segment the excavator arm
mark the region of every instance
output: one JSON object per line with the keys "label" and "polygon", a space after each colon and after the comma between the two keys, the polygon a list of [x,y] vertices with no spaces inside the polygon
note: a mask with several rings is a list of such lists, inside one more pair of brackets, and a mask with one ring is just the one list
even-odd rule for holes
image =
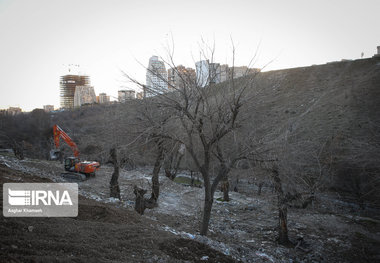
{"label": "excavator arm", "polygon": [[57,125],[54,125],[53,127],[54,141],[56,148],[59,149],[60,142],[60,138],[61,138],[69,145],[72,150],[75,157],[79,157],[79,150],[75,142]]}

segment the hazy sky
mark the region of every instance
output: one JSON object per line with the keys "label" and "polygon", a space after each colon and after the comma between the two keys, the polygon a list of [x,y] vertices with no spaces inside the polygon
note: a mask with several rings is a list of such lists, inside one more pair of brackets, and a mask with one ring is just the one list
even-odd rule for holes
{"label": "hazy sky", "polygon": [[106,0],[76,1],[60,0],[0,0],[0,108],[18,106],[27,111],[49,104],[59,107],[59,76],[68,73],[66,64],[79,64],[81,72],[88,74],[97,94],[103,91],[116,98],[118,89],[123,87],[136,89],[133,85],[124,82],[120,70],[123,70],[145,83],[145,70],[139,62],[147,67],[149,57],[155,54],[165,56],[165,47],[173,37],[175,45],[175,60],[177,64],[194,67],[194,62],[199,56],[199,44],[202,38],[211,44],[215,39],[216,47],[216,62],[231,63],[231,36],[237,48],[235,65],[247,65],[258,47],[259,55],[254,67],[261,67],[275,59],[265,70],[269,70],[319,64],[344,59],[359,59],[363,51],[365,57],[372,57],[376,52],[376,46],[380,45],[380,0],[289,0],[285,1],[227,0],[188,0],[184,1],[176,0]]}

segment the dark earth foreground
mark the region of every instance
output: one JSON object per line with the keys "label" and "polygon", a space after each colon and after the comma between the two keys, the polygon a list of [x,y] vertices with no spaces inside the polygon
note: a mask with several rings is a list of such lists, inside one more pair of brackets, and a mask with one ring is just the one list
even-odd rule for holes
{"label": "dark earth foreground", "polygon": [[[79,204],[79,214],[77,218],[5,218],[1,215],[0,226],[0,262],[178,262],[184,260],[198,262],[204,256],[208,255],[208,262],[235,262],[232,258],[205,245],[192,240],[180,239],[169,232],[157,230],[155,222],[140,216],[134,212],[126,209],[116,209],[115,207],[80,197]],[[12,170],[0,164],[0,184],[11,182],[48,182],[49,180]],[[1,186],[1,200],[3,189]]]}

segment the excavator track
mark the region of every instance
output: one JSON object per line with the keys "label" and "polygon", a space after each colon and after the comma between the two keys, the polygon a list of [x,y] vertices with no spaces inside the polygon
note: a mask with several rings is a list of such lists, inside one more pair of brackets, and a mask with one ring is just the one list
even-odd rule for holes
{"label": "excavator track", "polygon": [[68,181],[83,181],[87,180],[87,179],[86,175],[78,173],[68,172],[61,173],[61,175],[63,178],[70,180]]}

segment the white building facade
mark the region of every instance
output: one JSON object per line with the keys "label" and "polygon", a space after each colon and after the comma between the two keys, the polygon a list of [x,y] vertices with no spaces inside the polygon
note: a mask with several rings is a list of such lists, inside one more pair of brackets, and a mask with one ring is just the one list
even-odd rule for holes
{"label": "white building facade", "polygon": [[146,87],[144,90],[144,97],[150,97],[155,95],[164,93],[168,92],[168,77],[164,62],[159,60],[157,56],[152,56],[149,60],[149,64],[147,69],[146,78]]}
{"label": "white building facade", "polygon": [[120,103],[124,103],[128,100],[133,99],[135,99],[136,95],[135,97],[135,91],[133,90],[119,90],[118,93],[118,100]]}
{"label": "white building facade", "polygon": [[101,104],[106,104],[110,103],[110,96],[109,96],[105,93],[100,93],[98,97],[98,103]]}
{"label": "white building facade", "polygon": [[210,63],[209,60],[203,60],[195,63],[196,69],[196,77],[198,86],[203,87],[204,87],[212,83],[216,84],[221,82],[221,68],[219,63]]}

